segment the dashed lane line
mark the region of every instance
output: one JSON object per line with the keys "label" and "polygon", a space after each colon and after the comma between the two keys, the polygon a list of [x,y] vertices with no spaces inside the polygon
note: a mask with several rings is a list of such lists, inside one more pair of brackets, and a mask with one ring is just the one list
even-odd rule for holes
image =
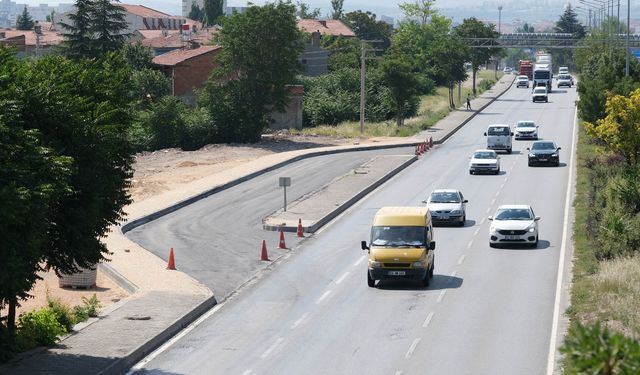
{"label": "dashed lane line", "polygon": [[460,265],[463,263],[466,257],[466,255],[462,254],[464,255],[461,255],[459,259],[457,264]]}
{"label": "dashed lane line", "polygon": [[354,263],[354,266],[358,266],[361,262],[365,260],[366,256],[363,256]]}
{"label": "dashed lane line", "polygon": [[332,292],[331,290],[327,290],[316,302],[316,304],[319,304],[329,296]]}
{"label": "dashed lane line", "polygon": [[480,227],[479,227],[475,230],[474,235],[475,236],[477,236],[480,230]]}
{"label": "dashed lane line", "polygon": [[306,312],[300,318],[294,322],[290,328],[293,329],[294,329],[301,325],[308,316],[309,314],[310,313]]}
{"label": "dashed lane line", "polygon": [[260,357],[260,358],[264,359],[268,357],[284,340],[284,337],[279,337]]}
{"label": "dashed lane line", "polygon": [[420,342],[422,340],[419,338],[415,338],[417,339],[414,339],[409,348],[405,356],[408,359],[412,356],[416,348]]}
{"label": "dashed lane line", "polygon": [[348,271],[346,272],[337,280],[336,280],[335,284],[340,284],[343,280],[344,282],[344,279],[351,273]]}
{"label": "dashed lane line", "polygon": [[426,328],[430,323],[434,315],[434,312],[430,312],[427,316],[422,325],[423,328]]}
{"label": "dashed lane line", "polygon": [[446,290],[442,290],[439,295],[436,302],[439,303],[442,301],[446,293]]}

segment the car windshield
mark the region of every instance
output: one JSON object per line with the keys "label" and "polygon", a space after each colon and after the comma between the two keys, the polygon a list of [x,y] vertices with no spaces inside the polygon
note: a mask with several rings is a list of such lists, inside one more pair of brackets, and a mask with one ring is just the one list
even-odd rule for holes
{"label": "car windshield", "polygon": [[563,80],[569,80],[570,78],[570,76],[568,75],[560,75],[558,78],[558,79]]}
{"label": "car windshield", "polygon": [[495,152],[489,151],[480,151],[474,153],[473,158],[478,159],[496,159],[496,155]]}
{"label": "car windshield", "polygon": [[546,89],[544,88],[536,88],[534,91],[534,93],[538,94],[542,94],[546,93]]}
{"label": "car windshield", "polygon": [[430,201],[432,203],[460,203],[460,197],[458,193],[456,192],[434,192],[431,194]]}
{"label": "car windshield", "polygon": [[535,126],[534,122],[519,122],[517,125],[518,128],[533,127]]}
{"label": "car windshield", "polygon": [[503,209],[499,209],[495,216],[495,220],[532,220],[533,218],[530,210],[524,208],[520,209],[510,208]]}
{"label": "car windshield", "polygon": [[555,144],[551,142],[534,142],[532,145],[531,150],[555,150],[556,148]]}
{"label": "car windshield", "polygon": [[400,247],[410,247],[425,246],[426,237],[427,231],[427,227],[409,226],[373,226],[372,231],[371,244],[377,246]]}
{"label": "car windshield", "polygon": [[498,136],[509,135],[510,131],[511,130],[507,127],[490,127],[488,130],[488,135],[493,136]]}
{"label": "car windshield", "polygon": [[528,77],[526,76],[518,76],[517,79],[521,81],[528,81]]}

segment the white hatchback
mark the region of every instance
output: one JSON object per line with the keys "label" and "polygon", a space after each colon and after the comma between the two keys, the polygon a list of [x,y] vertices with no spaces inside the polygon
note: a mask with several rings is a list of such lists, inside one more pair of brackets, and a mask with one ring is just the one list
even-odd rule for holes
{"label": "white hatchback", "polygon": [[518,121],[515,127],[515,139],[518,140],[523,139],[527,139],[538,140],[538,127],[534,121]]}
{"label": "white hatchback", "polygon": [[490,239],[489,243],[490,247],[495,247],[499,245],[512,244],[522,244],[537,247],[538,241],[538,221],[541,219],[535,215],[530,205],[501,205],[497,210],[494,216],[489,216],[488,219],[492,221],[490,228]]}
{"label": "white hatchback", "polygon": [[500,159],[496,152],[493,150],[484,149],[486,150],[476,150],[470,159],[469,168],[469,173],[472,175],[476,173],[492,173],[496,175],[500,173]]}

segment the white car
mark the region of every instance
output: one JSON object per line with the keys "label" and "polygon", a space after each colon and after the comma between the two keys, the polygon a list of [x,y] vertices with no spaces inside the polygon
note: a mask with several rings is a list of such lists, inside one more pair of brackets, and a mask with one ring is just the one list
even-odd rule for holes
{"label": "white car", "polygon": [[459,190],[449,189],[437,189],[432,192],[427,200],[422,202],[426,204],[426,205],[430,212],[433,224],[444,223],[455,223],[460,226],[464,226],[466,219],[466,204],[469,201],[465,199]]}
{"label": "white car", "polygon": [[532,102],[541,101],[548,102],[548,95],[546,87],[542,86],[538,86],[533,89],[532,98]]}
{"label": "white car", "polygon": [[513,69],[509,67],[505,67],[503,70],[503,73],[506,74],[511,74],[513,70]]}
{"label": "white car", "polygon": [[528,76],[524,75],[520,75],[516,77],[516,88],[523,87],[529,88],[529,80]]}
{"label": "white car", "polygon": [[565,74],[569,74],[569,68],[567,67],[559,67],[559,71],[558,74],[560,75]]}
{"label": "white car", "polygon": [[518,121],[515,127],[515,140],[527,139],[538,140],[538,127],[534,121]]}
{"label": "white car", "polygon": [[500,170],[500,158],[494,150],[482,149],[484,150],[476,150],[471,158],[469,166],[469,173],[472,175],[476,173],[488,173],[499,174]]}
{"label": "white car", "polygon": [[490,228],[490,239],[489,243],[490,247],[507,244],[523,244],[537,247],[539,234],[538,227],[538,221],[541,219],[535,215],[530,205],[501,205],[497,210],[494,216],[489,216],[488,219],[492,221]]}
{"label": "white car", "polygon": [[573,81],[572,77],[568,74],[562,74],[558,76],[557,83],[557,87],[559,88],[563,86],[570,87],[572,87],[573,83]]}

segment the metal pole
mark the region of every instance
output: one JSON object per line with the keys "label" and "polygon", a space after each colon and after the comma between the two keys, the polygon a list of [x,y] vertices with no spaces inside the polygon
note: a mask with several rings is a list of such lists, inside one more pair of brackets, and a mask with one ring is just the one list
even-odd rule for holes
{"label": "metal pole", "polygon": [[364,40],[361,44],[361,57],[360,92],[360,134],[364,133],[365,109],[365,44]]}
{"label": "metal pole", "polygon": [[287,203],[286,186],[284,186],[284,212],[288,211],[287,210]]}
{"label": "metal pole", "polygon": [[499,13],[499,18],[498,31],[500,35],[501,33],[501,12],[503,8],[504,7],[500,6],[498,7]]}
{"label": "metal pole", "polygon": [[620,46],[620,32],[621,34],[620,25],[620,0],[617,0],[617,24],[616,43],[616,48],[619,48]]}
{"label": "metal pole", "polygon": [[630,0],[627,0],[627,23],[626,28],[627,26],[626,47],[626,53],[625,72],[625,76],[629,76],[630,53],[629,43],[630,33]]}

